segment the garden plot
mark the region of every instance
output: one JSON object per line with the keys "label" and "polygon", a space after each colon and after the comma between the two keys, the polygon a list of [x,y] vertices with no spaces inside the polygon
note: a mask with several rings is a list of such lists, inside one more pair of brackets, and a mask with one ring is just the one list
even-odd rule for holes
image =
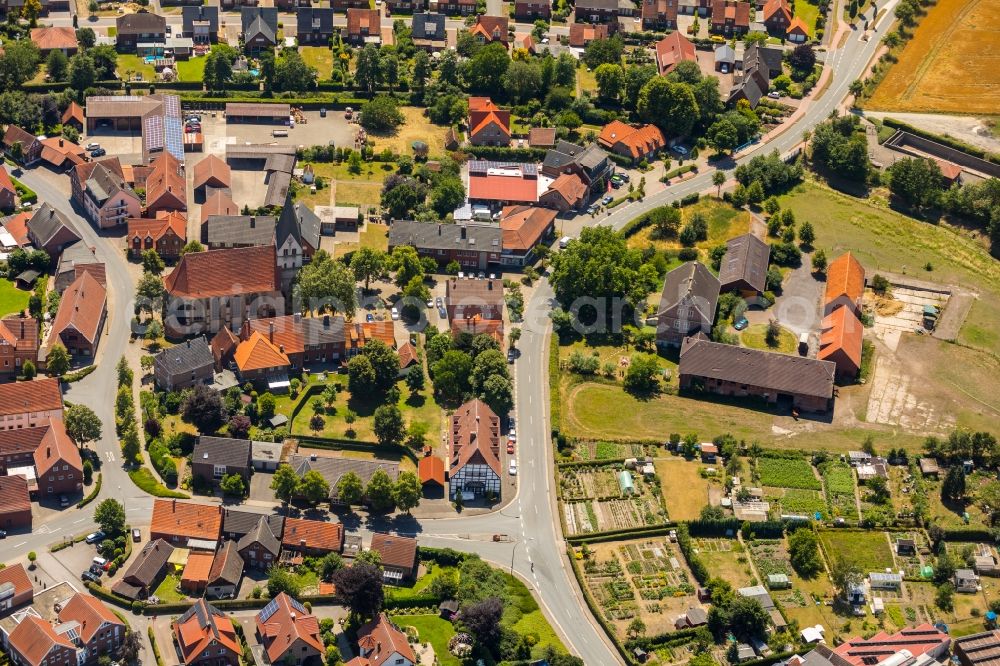
{"label": "garden plot", "polygon": [[646,457],[646,450],[644,445],[637,443],[627,443],[600,441],[591,441],[587,442],[580,442],[576,445],[575,450],[580,459],[584,461],[599,460],[609,460]]}
{"label": "garden plot", "polygon": [[887,568],[892,568],[894,564],[892,552],[887,535],[882,532],[836,529],[819,531],[820,540],[831,568],[839,562],[855,565],[864,573],[883,571]]}
{"label": "garden plot", "polygon": [[617,475],[619,470],[609,467],[602,468],[576,468],[562,471],[561,482],[564,500],[571,501],[590,499],[615,499],[623,497]]}
{"label": "garden plot", "polygon": [[761,584],[754,573],[743,545],[734,539],[714,538],[700,538],[694,540],[694,546],[695,552],[708,569],[712,577],[717,577],[728,582],[735,588]]}
{"label": "garden plot", "polygon": [[852,468],[846,463],[839,461],[829,461],[820,465],[826,492],[826,498],[831,516],[857,519],[857,505],[855,493],[855,481]]}
{"label": "garden plot", "polygon": [[819,491],[790,488],[777,488],[765,487],[765,499],[771,503],[780,505],[780,514],[804,515],[811,518],[818,512],[824,519],[828,514],[828,508],[823,495]]}
{"label": "garden plot", "polygon": [[642,527],[661,524],[668,518],[662,502],[659,484],[644,479],[641,474],[630,473],[631,485],[623,487],[619,480],[620,466],[566,468],[561,469],[560,485],[568,534],[576,534]]}
{"label": "garden plot", "polygon": [[768,458],[762,457],[757,460],[756,469],[761,485],[782,488],[790,488],[820,491],[822,487],[811,465],[803,459],[783,458]]}

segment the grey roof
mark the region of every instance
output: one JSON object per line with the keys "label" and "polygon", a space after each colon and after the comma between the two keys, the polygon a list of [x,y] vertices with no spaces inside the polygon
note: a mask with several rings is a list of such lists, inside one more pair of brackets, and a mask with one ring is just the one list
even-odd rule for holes
{"label": "grey roof", "polygon": [[268,176],[268,185],[264,202],[264,206],[281,206],[287,198],[289,194],[291,182],[291,172],[279,171],[275,171]]}
{"label": "grey roof", "polygon": [[693,321],[695,317],[690,316],[690,310],[694,311],[703,324],[709,326],[713,323],[719,292],[719,280],[700,262],[690,261],[670,271],[666,276],[657,312],[658,316],[666,313]]}
{"label": "grey roof", "polygon": [[743,281],[759,292],[765,291],[770,249],[769,245],[757,237],[749,233],[727,240],[727,251],[721,263],[719,275],[720,289],[725,290],[736,282]]}
{"label": "grey roof", "polygon": [[206,436],[202,435],[197,439],[192,456],[192,465],[200,464],[225,465],[229,468],[249,468],[250,440],[246,440]]}
{"label": "grey roof", "polygon": [[776,392],[830,399],[833,394],[834,375],[836,366],[833,362],[747,348],[701,340],[697,340],[686,347],[681,355],[678,370],[679,374],[714,379],[760,387]]}
{"label": "grey roof", "polygon": [[279,553],[280,549],[280,543],[273,531],[266,516],[260,516],[254,528],[240,539],[237,545],[237,549],[241,550],[255,543],[259,544],[265,548],[276,557]]}
{"label": "grey roof", "polygon": [[303,203],[294,203],[295,216],[298,222],[299,234],[304,241],[314,248],[319,248],[321,235],[321,221],[318,215],[311,209]]}
{"label": "grey roof", "polygon": [[417,41],[421,40],[442,41],[446,41],[446,18],[444,15],[435,13],[418,13],[413,15],[412,22],[412,31],[411,35],[413,40]]}
{"label": "grey roof", "polygon": [[294,169],[296,158],[294,154],[272,154],[267,157],[264,166],[264,170],[268,171],[292,173]]}
{"label": "grey roof", "polygon": [[278,16],[278,9],[273,7],[241,7],[241,22],[242,32],[246,35],[254,34],[254,28],[253,24],[259,20],[263,25],[263,29],[267,31],[273,41],[277,32]]}
{"label": "grey roof", "polygon": [[208,342],[204,335],[197,338],[191,339],[169,348],[163,350],[154,357],[155,372],[163,372],[168,375],[172,375],[188,373],[214,364],[214,358]]}
{"label": "grey roof", "polygon": [[695,625],[703,624],[707,623],[708,617],[706,611],[699,607],[689,607],[686,612],[686,616],[690,624]]}
{"label": "grey roof", "polygon": [[579,14],[581,10],[585,11],[588,9],[595,9],[607,11],[617,10],[619,7],[619,0],[578,0],[576,4],[577,13]]}
{"label": "grey roof", "polygon": [[765,93],[760,87],[754,77],[745,75],[742,79],[733,85],[726,103],[731,105],[736,103],[741,97],[745,97],[750,104],[751,108],[755,108]]}
{"label": "grey roof", "polygon": [[209,22],[209,29],[211,33],[217,33],[219,25],[219,6],[198,5],[200,6],[182,6],[183,33],[192,33],[194,23],[204,21]]}
{"label": "grey roof", "polygon": [[353,472],[361,478],[363,484],[367,484],[373,474],[379,469],[384,470],[392,480],[396,479],[399,473],[399,465],[396,461],[384,460],[369,460],[323,456],[305,456],[296,454],[290,457],[289,465],[301,476],[307,471],[314,470],[318,471],[329,484],[331,491],[331,497],[336,497],[336,485],[340,478],[348,472]]}
{"label": "grey roof", "polygon": [[206,239],[209,245],[241,245],[268,246],[273,243],[275,232],[276,218],[272,216],[251,216],[237,215],[233,216],[211,215],[206,222]]}
{"label": "grey roof", "polygon": [[116,196],[122,191],[134,196],[132,189],[123,178],[103,164],[99,162],[92,171],[90,177],[86,182],[86,186],[93,197],[99,204],[103,204],[107,200]]}
{"label": "grey roof", "polygon": [[76,264],[81,264],[100,263],[95,254],[93,248],[89,246],[81,240],[70,245],[64,248],[59,260],[56,274],[61,274],[69,272],[74,272]]}
{"label": "grey roof", "polygon": [[68,219],[59,211],[54,208],[47,202],[43,202],[26,224],[31,233],[39,240],[40,244],[44,246],[65,228],[79,239]]}
{"label": "grey roof", "polygon": [[265,38],[269,42],[276,43],[276,31],[267,23],[263,17],[257,16],[251,22],[245,33],[245,38],[248,42],[254,39],[258,36]]}
{"label": "grey roof", "polygon": [[[764,47],[760,46],[755,43],[748,47],[746,53],[750,55],[751,51],[755,51],[756,55],[750,57],[755,57],[765,64],[770,72],[779,72],[782,70],[784,51],[779,48]],[[746,62],[746,54],[744,56],[744,62]]]}
{"label": "grey roof", "polygon": [[332,8],[308,7],[301,7],[296,9],[297,19],[297,30],[299,34],[306,34],[314,32],[329,33],[333,31],[333,23],[334,11]]}
{"label": "grey roof", "polygon": [[607,153],[595,144],[591,144],[586,147],[563,140],[559,140],[554,148],[548,150],[543,162],[543,167],[560,170],[571,164],[577,164],[589,174],[591,174],[608,160]]}
{"label": "grey roof", "polygon": [[165,17],[149,12],[138,12],[119,16],[116,20],[118,35],[146,34],[151,33],[165,33],[166,23]]}
{"label": "grey roof", "polygon": [[748,587],[739,589],[738,592],[741,596],[756,599],[765,610],[771,610],[776,607],[768,591],[760,585]]}
{"label": "grey roof", "polygon": [[274,243],[276,248],[281,248],[288,237],[292,237],[298,246],[302,248],[302,243],[298,220],[296,213],[295,207],[292,202],[292,195],[291,188],[289,188],[285,198],[281,213],[276,224],[274,236]]}
{"label": "grey roof", "polygon": [[261,517],[266,518],[273,534],[280,536],[283,530],[284,517],[280,515],[260,513],[244,510],[228,508],[224,510],[223,518],[222,533],[228,536],[234,535],[238,538],[246,535],[256,528]]}
{"label": "grey roof", "polygon": [[714,56],[715,54],[715,62],[726,62],[731,64],[735,62],[736,57],[735,50],[728,44],[724,44],[715,49]]}
{"label": "grey roof", "polygon": [[151,585],[166,564],[175,549],[162,539],[157,539],[146,543],[146,544],[124,574],[122,579],[145,586]]}
{"label": "grey roof", "polygon": [[245,563],[238,551],[236,544],[232,541],[226,541],[216,554],[211,567],[208,580],[210,586],[223,584],[236,585],[242,576]]}
{"label": "grey roof", "polygon": [[[418,248],[451,250],[456,249],[501,252],[502,231],[498,225],[484,224],[451,224],[408,221],[396,221],[389,228],[389,245],[393,247],[401,245],[411,245]],[[464,229],[465,238],[461,237]]]}

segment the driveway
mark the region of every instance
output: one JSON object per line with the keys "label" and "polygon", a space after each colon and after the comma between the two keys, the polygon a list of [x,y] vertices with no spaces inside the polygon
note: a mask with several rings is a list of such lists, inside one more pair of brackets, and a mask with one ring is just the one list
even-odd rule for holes
{"label": "driveway", "polygon": [[802,265],[787,274],[782,286],[782,293],[777,298],[771,311],[780,323],[798,336],[805,332],[812,333],[819,330],[822,318],[820,303],[826,284],[814,278],[811,272],[811,255],[803,254]]}

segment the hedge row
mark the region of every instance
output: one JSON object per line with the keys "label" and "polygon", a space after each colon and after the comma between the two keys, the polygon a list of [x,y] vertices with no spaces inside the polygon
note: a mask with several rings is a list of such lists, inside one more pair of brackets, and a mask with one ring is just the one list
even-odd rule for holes
{"label": "hedge row", "polygon": [[418,546],[418,558],[422,561],[429,561],[434,562],[441,566],[454,566],[459,564],[470,558],[477,558],[479,556],[447,548],[437,548],[422,546]]}
{"label": "hedge row", "polygon": [[993,535],[989,530],[978,528],[954,528],[950,529],[944,529],[944,541],[965,542],[991,542],[995,539]]}
{"label": "hedge row", "polygon": [[693,171],[697,171],[697,166],[693,164],[686,164],[670,171],[666,173],[663,179],[666,181]]}
{"label": "hedge row", "polygon": [[697,627],[685,629],[632,639],[625,642],[625,647],[631,650],[637,647],[642,648],[647,651],[660,647],[669,642],[680,641],[686,642],[688,640],[695,637],[698,631]]}
{"label": "hedge row", "polygon": [[86,366],[76,371],[65,374],[61,377],[61,381],[65,383],[72,383],[81,380],[97,369],[97,364]]}
{"label": "hedge row", "polygon": [[39,196],[34,191],[15,178],[11,177],[12,182],[22,203],[28,203],[33,204],[37,202]]}
{"label": "hedge row", "polygon": [[565,541],[575,546],[630,539],[667,535],[670,530],[678,527],[677,523],[666,523],[642,528],[630,528],[591,533],[567,537]]}
{"label": "hedge row", "polygon": [[553,333],[550,336],[550,342],[548,372],[548,376],[550,396],[550,422],[553,433],[557,433],[561,431],[561,402],[559,390],[560,369],[559,366],[559,340],[557,334]]}
{"label": "hedge row", "polygon": [[159,498],[191,499],[186,493],[171,490],[162,485],[153,475],[151,471],[146,467],[142,466],[128,471],[130,478],[136,486],[147,493]]}
{"label": "hedge row", "polygon": [[624,660],[630,666],[635,666],[636,662],[633,654],[627,650],[617,637],[616,628],[608,623],[602,610],[596,603],[587,584],[579,564],[576,559],[572,546],[567,546],[567,552],[573,572],[592,617],[596,620]]}
{"label": "hedge row", "polygon": [[152,626],[148,626],[147,632],[157,666],[164,666],[164,664],[157,644]]}
{"label": "hedge row", "polygon": [[1000,165],[1000,156],[948,136],[935,134],[918,128],[906,123],[886,116],[882,121],[883,124],[894,129],[905,131],[915,135],[947,146],[973,156]]}
{"label": "hedge row", "polygon": [[[624,237],[627,238],[639,232],[651,223],[650,211],[629,221],[617,232]],[[670,203],[674,207],[685,207],[697,203],[700,199],[700,193],[692,193]],[[669,179],[669,176],[665,176],[664,179]]]}
{"label": "hedge row", "polygon": [[99,495],[102,485],[102,473],[99,472],[93,490],[77,504],[77,508],[83,508],[95,500]]}

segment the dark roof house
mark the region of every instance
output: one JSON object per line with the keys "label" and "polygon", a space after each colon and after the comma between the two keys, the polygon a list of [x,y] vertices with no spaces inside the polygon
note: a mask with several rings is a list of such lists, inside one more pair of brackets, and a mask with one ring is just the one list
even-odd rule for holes
{"label": "dark roof house", "polygon": [[761,293],[765,291],[770,249],[768,244],[752,234],[748,233],[731,239],[727,241],[727,251],[723,258],[719,272],[720,292],[735,291],[743,293],[748,292]]}
{"label": "dark roof house", "polygon": [[657,345],[679,345],[684,338],[697,332],[708,334],[714,321],[719,291],[719,280],[701,262],[688,262],[669,272],[666,276],[656,316],[657,322]]}

